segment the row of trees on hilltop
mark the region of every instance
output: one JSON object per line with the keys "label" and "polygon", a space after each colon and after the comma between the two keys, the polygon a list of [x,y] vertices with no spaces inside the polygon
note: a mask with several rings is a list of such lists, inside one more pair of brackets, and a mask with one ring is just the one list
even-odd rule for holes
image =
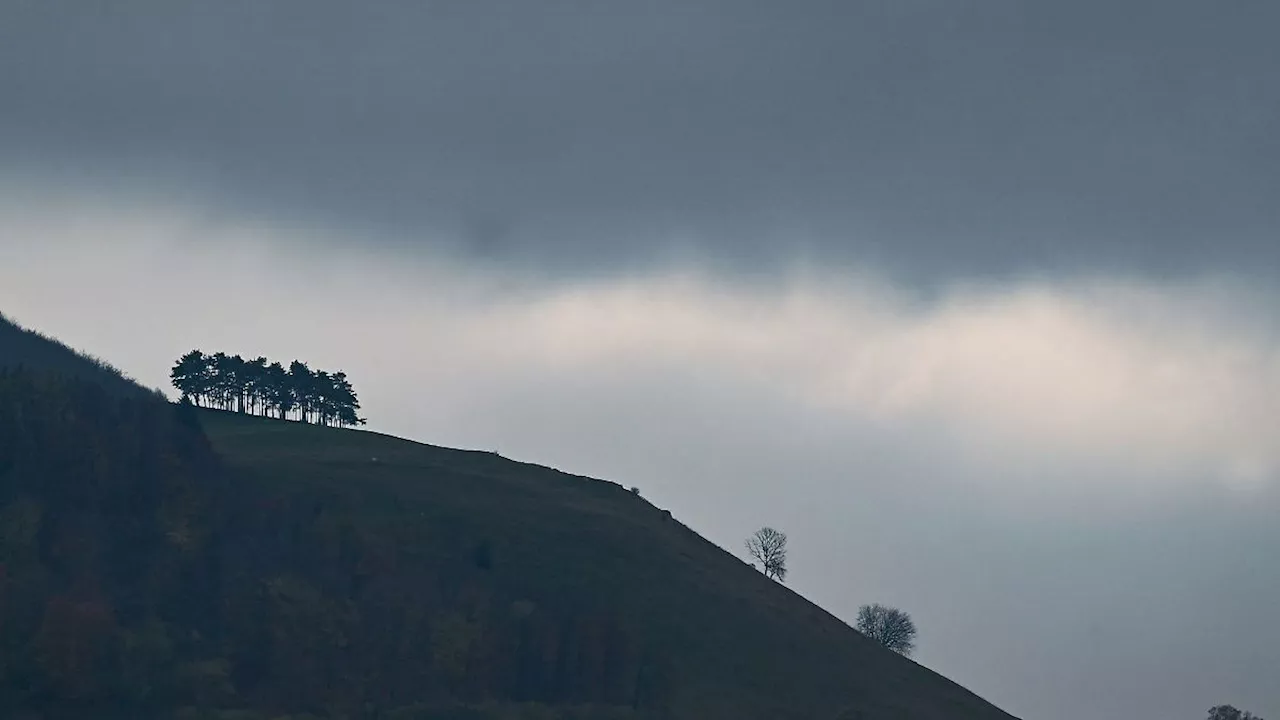
{"label": "row of trees on hilltop", "polygon": [[353,388],[344,372],[313,371],[306,363],[295,360],[286,368],[279,362],[270,362],[263,356],[247,361],[239,355],[230,355],[220,352],[209,355],[195,349],[179,358],[171,372],[171,381],[184,398],[198,406],[333,426],[352,426],[366,423],[358,414],[360,404]]}

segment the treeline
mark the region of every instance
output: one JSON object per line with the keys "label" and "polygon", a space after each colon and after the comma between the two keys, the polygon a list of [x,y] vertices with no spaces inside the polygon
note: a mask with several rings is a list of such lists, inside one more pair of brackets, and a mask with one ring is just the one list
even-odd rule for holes
{"label": "treeline", "polygon": [[230,355],[220,352],[209,355],[195,349],[180,358],[171,371],[171,381],[185,399],[199,406],[334,426],[362,425],[366,420],[358,416],[360,406],[356,393],[344,372],[312,371],[306,363],[295,360],[286,369],[280,362],[270,362],[263,356],[247,361],[239,355]]}

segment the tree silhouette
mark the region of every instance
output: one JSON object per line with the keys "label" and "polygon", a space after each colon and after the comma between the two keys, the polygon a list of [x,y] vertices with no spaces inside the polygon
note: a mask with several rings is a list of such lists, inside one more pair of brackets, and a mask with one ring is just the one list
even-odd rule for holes
{"label": "tree silhouette", "polygon": [[209,384],[208,372],[209,368],[208,360],[200,350],[193,350],[180,358],[171,371],[170,377],[173,385],[179,389],[184,397],[197,405],[203,406],[208,402]]}
{"label": "tree silhouette", "polygon": [[268,396],[268,389],[266,383],[267,358],[261,356],[247,362],[245,367],[246,373],[246,380],[251,413],[257,415],[265,414],[266,401]]}
{"label": "tree silhouette", "polygon": [[316,376],[306,364],[295,359],[290,366],[289,372],[291,385],[300,415],[300,419],[304,422],[310,422],[315,413],[317,403],[319,396]]}
{"label": "tree silhouette", "polygon": [[904,655],[910,655],[914,649],[914,641],[917,631],[913,621],[907,613],[898,609],[877,604],[863,605],[859,610],[856,627],[860,632],[889,649]]}
{"label": "tree silhouette", "polygon": [[760,562],[764,573],[780,582],[784,582],[786,573],[786,534],[769,527],[764,527],[757,531],[745,542],[751,557]]}
{"label": "tree silhouette", "polygon": [[1220,705],[1209,709],[1208,720],[1261,720],[1263,719],[1247,711],[1243,711],[1231,705]]}
{"label": "tree silhouette", "polygon": [[273,362],[265,369],[263,381],[265,387],[264,394],[267,407],[276,413],[279,419],[286,419],[292,412],[297,404],[292,388],[288,371],[278,362]]}
{"label": "tree silhouette", "polygon": [[352,426],[365,424],[365,419],[358,416],[359,400],[345,372],[314,371],[304,362],[294,359],[287,368],[262,356],[250,360],[220,352],[209,355],[194,349],[177,360],[170,373],[171,382],[182,395],[182,400],[197,406],[333,426]]}

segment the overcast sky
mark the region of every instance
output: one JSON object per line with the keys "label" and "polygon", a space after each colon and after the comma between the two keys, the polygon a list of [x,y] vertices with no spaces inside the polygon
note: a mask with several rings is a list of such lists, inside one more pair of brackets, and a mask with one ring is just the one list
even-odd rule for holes
{"label": "overcast sky", "polygon": [[116,363],[148,385],[164,386],[172,360],[192,347],[292,359],[351,374],[374,429],[433,443],[478,448],[642,487],[644,494],[732,553],[763,523],[789,532],[792,588],[848,621],[866,601],[908,609],[921,627],[919,660],[1025,719],[1197,719],[1221,702],[1280,718],[1280,420],[1280,5],[1265,2],[737,1],[175,2],[97,3],[11,0],[0,7],[0,311]]}

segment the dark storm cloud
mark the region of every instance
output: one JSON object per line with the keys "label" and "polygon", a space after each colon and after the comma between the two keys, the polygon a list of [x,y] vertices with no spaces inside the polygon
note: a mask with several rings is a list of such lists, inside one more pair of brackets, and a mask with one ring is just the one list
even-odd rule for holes
{"label": "dark storm cloud", "polygon": [[0,9],[0,171],[212,193],[234,210],[325,224],[362,238],[441,243],[468,256],[584,270],[629,266],[674,248],[718,263],[733,258],[762,267],[800,253],[826,261],[865,262],[924,276],[1014,270],[1269,271],[1280,265],[1280,144],[1280,62],[1273,37],[1280,6],[1265,3],[751,2],[413,2],[376,4],[324,2],[92,3],[14,0]]}
{"label": "dark storm cloud", "polygon": [[5,4],[0,31],[1,143],[11,166],[99,182],[112,176],[199,186],[239,209],[300,218],[409,242],[425,236],[462,238],[457,250],[486,259],[545,261],[584,269],[658,257],[663,242],[688,242],[695,257],[779,260],[800,250],[824,260],[862,261],[925,274],[1021,269],[1138,269],[1155,273],[1202,269],[1274,268],[1280,256],[1280,159],[1275,130],[1280,114],[1280,74],[1274,37],[1280,12],[1273,4],[1148,3],[714,3],[165,3],[87,4],[45,1]]}

